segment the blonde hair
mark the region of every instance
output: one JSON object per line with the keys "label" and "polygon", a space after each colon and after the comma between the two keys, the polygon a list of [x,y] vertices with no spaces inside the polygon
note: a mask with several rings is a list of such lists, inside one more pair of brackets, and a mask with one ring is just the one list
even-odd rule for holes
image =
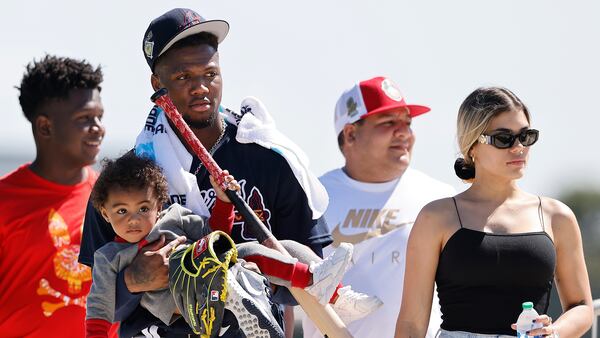
{"label": "blonde hair", "polygon": [[510,111],[523,111],[528,122],[530,122],[530,115],[528,109],[516,95],[508,89],[501,87],[481,87],[472,92],[463,102],[459,108],[457,120],[457,139],[459,148],[463,158],[459,158],[455,164],[455,169],[457,176],[464,180],[468,180],[474,178],[475,173],[473,160],[469,153],[471,149],[478,139],[488,127],[491,120],[499,114]]}

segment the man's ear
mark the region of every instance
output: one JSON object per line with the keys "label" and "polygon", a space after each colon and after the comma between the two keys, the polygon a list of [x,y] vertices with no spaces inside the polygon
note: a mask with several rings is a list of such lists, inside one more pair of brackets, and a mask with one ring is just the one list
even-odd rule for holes
{"label": "man's ear", "polygon": [[343,130],[345,143],[346,143],[350,144],[354,142],[356,138],[356,126],[352,124],[346,124]]}
{"label": "man's ear", "polygon": [[162,88],[164,88],[163,87],[158,76],[159,75],[153,74],[151,76],[151,84],[154,91],[156,91]]}
{"label": "man's ear", "polygon": [[36,134],[42,137],[46,138],[50,137],[50,136],[52,132],[52,122],[48,116],[44,114],[40,114],[35,117],[34,124],[34,129]]}

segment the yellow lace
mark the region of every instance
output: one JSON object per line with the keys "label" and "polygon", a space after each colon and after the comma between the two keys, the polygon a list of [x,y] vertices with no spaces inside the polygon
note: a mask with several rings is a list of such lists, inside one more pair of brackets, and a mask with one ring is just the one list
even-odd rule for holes
{"label": "yellow lace", "polygon": [[[190,260],[196,269],[195,272],[188,270],[184,263],[186,258],[195,251],[199,242],[196,242],[186,248],[181,255],[179,267],[175,274],[177,276],[173,286],[177,285],[181,282],[185,287],[186,292],[190,292],[190,283],[193,283],[204,269],[201,278],[205,279],[212,274],[208,285],[208,289],[212,289],[212,284],[219,271],[223,271],[224,281],[226,281],[230,262],[237,262],[237,250],[233,241],[227,234],[221,231],[216,231],[211,233],[208,239],[209,242],[207,246],[211,256],[205,256],[197,266],[193,259]],[[204,304],[188,305],[187,313],[194,333],[201,334],[201,337],[210,337],[216,317],[214,308],[209,306],[209,297],[207,297]],[[231,248],[226,252],[222,262],[217,257],[213,248],[213,244],[220,236],[224,236],[231,243]],[[225,302],[227,294],[227,282],[221,283],[220,297],[220,301]],[[201,310],[202,312],[200,319],[204,330],[195,330],[198,325],[196,319]],[[170,292],[173,292],[173,287]]]}

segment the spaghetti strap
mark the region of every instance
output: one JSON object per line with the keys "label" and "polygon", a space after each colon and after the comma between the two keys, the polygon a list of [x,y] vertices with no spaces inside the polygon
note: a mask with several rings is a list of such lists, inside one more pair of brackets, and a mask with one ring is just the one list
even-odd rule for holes
{"label": "spaghetti strap", "polygon": [[538,210],[538,214],[543,231],[545,232],[545,226],[543,212],[542,201],[540,196],[538,196],[539,203]]}
{"label": "spaghetti strap", "polygon": [[460,215],[458,210],[457,203],[455,197],[452,197],[452,199],[454,203],[455,207],[459,222],[461,228],[463,228],[463,227]]}

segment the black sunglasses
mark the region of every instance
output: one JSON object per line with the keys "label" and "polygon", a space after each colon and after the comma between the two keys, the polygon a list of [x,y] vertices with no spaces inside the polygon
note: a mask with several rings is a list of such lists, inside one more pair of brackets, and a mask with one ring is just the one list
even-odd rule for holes
{"label": "black sunglasses", "polygon": [[511,148],[514,144],[518,137],[520,143],[525,147],[530,146],[536,143],[539,137],[539,131],[535,129],[528,129],[524,130],[518,134],[513,134],[507,131],[503,131],[493,135],[488,135],[482,134],[478,140],[480,143],[489,144],[499,149],[504,149]]}

